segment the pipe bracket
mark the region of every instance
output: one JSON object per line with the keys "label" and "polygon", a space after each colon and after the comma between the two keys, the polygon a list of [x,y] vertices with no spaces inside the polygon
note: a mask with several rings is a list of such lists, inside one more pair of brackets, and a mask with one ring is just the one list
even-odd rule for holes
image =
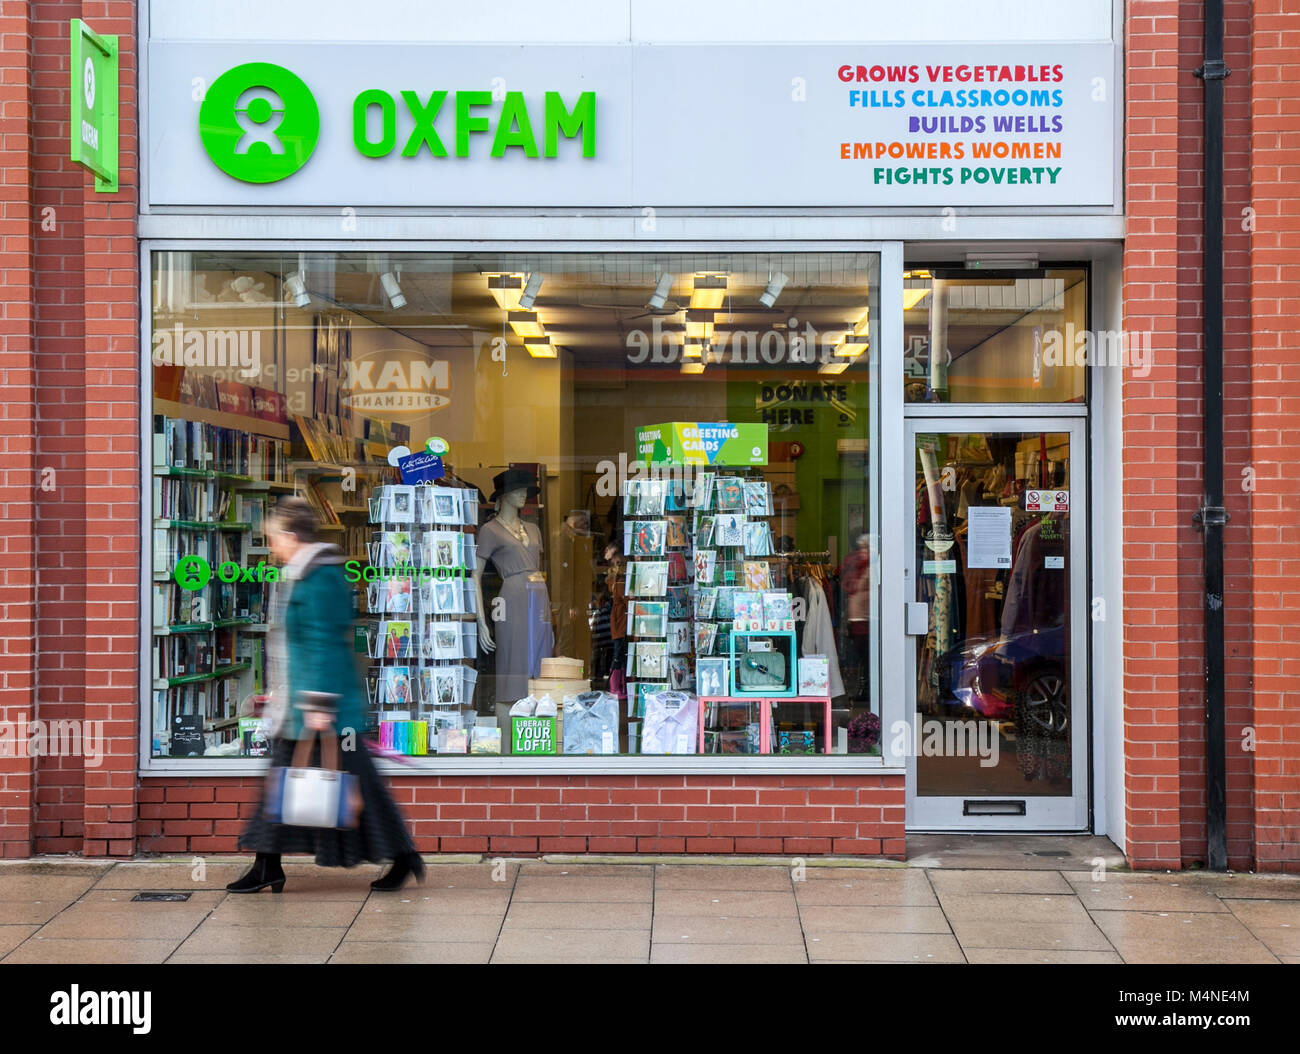
{"label": "pipe bracket", "polygon": [[1208,60],[1200,67],[1193,71],[1193,75],[1204,80],[1225,80],[1232,72],[1223,60],[1219,59]]}
{"label": "pipe bracket", "polygon": [[1206,526],[1215,527],[1224,527],[1230,520],[1230,516],[1224,506],[1203,506],[1193,514],[1193,523],[1197,530],[1203,530]]}

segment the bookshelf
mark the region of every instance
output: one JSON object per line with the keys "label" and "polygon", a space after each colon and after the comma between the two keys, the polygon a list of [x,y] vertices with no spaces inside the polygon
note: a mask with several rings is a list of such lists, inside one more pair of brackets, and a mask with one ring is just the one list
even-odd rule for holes
{"label": "bookshelf", "polygon": [[[264,688],[266,627],[270,582],[264,573],[247,582],[243,570],[269,561],[264,526],[271,501],[294,488],[287,472],[288,427],[259,419],[156,399],[153,422],[152,625],[150,685],[154,756],[243,754],[239,710],[242,699]],[[186,557],[199,557],[208,567],[207,581],[188,580],[177,570]],[[241,573],[222,577],[222,564],[234,564]]]}

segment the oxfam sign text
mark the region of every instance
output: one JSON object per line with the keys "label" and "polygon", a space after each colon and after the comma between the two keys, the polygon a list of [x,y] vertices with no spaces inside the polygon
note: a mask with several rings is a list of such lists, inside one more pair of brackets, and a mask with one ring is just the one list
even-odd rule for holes
{"label": "oxfam sign text", "polygon": [[[531,101],[521,91],[427,90],[367,88],[354,95],[350,115],[351,142],[358,155],[367,158],[469,158],[475,136],[487,142],[491,158],[503,158],[512,152],[524,158],[556,158],[561,139],[579,140],[583,158],[595,157],[596,92],[580,92],[569,102],[557,91],[546,91]],[[199,113],[199,135],[210,161],[228,175],[248,183],[274,183],[292,175],[309,163],[322,132],[323,117],[311,88],[293,72],[274,63],[252,62],[225,71],[205,90]]]}

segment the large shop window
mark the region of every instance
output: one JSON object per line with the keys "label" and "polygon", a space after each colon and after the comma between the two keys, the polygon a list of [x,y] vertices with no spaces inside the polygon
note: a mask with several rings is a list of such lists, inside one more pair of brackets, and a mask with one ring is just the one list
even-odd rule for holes
{"label": "large shop window", "polygon": [[314,507],[321,539],[341,549],[354,607],[340,617],[365,703],[364,735],[378,751],[422,758],[514,754],[545,759],[577,755],[878,755],[880,751],[878,536],[879,257],[874,254],[415,254],[168,251],[152,255],[152,637],[147,672],[153,757],[250,757],[267,750],[254,699],[282,681],[270,645],[280,579],[265,528],[276,500],[296,494]]}

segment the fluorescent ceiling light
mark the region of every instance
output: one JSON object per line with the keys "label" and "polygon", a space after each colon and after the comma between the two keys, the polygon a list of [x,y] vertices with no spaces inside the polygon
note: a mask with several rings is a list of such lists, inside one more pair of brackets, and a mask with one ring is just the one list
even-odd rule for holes
{"label": "fluorescent ceiling light", "polygon": [[701,361],[684,361],[681,365],[680,372],[684,374],[702,374],[705,370],[705,364]]}
{"label": "fluorescent ceiling light", "polygon": [[523,292],[523,276],[514,274],[488,276],[488,289],[501,311],[511,311],[518,310]]}
{"label": "fluorescent ceiling light", "polygon": [[908,311],[914,308],[929,294],[931,290],[925,287],[906,286],[903,291],[903,303],[904,311]]}
{"label": "fluorescent ceiling light", "polygon": [[648,302],[647,307],[658,310],[664,307],[674,281],[674,276],[664,272],[659,277],[655,290]]}
{"label": "fluorescent ceiling light", "polygon": [[524,339],[524,347],[533,358],[557,358],[557,349],[551,342],[550,336],[541,336],[539,337],[528,337]]}
{"label": "fluorescent ceiling light", "polygon": [[714,312],[710,310],[692,310],[685,311],[685,330],[687,338],[693,340],[710,340],[713,334],[714,322]]}
{"label": "fluorescent ceiling light", "polygon": [[851,359],[839,359],[841,360],[824,363],[818,367],[818,374],[839,374],[845,371],[851,363]]}
{"label": "fluorescent ceiling light", "polygon": [[869,333],[870,325],[869,309],[863,315],[854,326],[852,332],[856,335],[865,335]]}
{"label": "fluorescent ceiling light", "polygon": [[694,281],[694,287],[691,295],[690,308],[697,310],[716,310],[722,307],[725,300],[727,289],[727,276],[696,275]]}
{"label": "fluorescent ceiling light", "polygon": [[508,323],[515,333],[522,337],[540,337],[545,335],[545,329],[539,320],[536,312],[522,310],[520,311],[510,311],[507,316]]}
{"label": "fluorescent ceiling light", "polygon": [[542,285],[543,277],[540,273],[531,273],[528,279],[518,303],[519,307],[524,310],[532,310]]}
{"label": "fluorescent ceiling light", "polygon": [[693,341],[688,339],[683,345],[682,354],[684,359],[693,359],[702,360],[705,344],[701,341]]}
{"label": "fluorescent ceiling light", "polygon": [[856,358],[866,351],[870,340],[866,335],[850,334],[834,348],[834,355],[838,357],[851,358]]}
{"label": "fluorescent ceiling light", "polygon": [[789,277],[784,272],[779,272],[771,278],[759,300],[762,305],[771,309],[789,280]]}
{"label": "fluorescent ceiling light", "polygon": [[965,265],[967,269],[1024,269],[1033,270],[1039,267],[1038,255],[1033,253],[1028,254],[1024,253],[971,252],[966,254]]}

